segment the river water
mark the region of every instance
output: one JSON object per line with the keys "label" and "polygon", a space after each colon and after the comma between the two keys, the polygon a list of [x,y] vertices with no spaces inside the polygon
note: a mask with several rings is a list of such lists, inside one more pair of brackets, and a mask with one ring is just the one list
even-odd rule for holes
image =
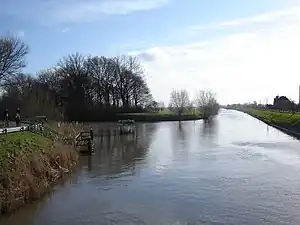
{"label": "river water", "polygon": [[[205,123],[201,121],[183,122],[180,127],[178,122],[146,123],[137,124],[137,139],[133,135],[118,137],[96,138],[96,154],[91,157],[80,157],[80,168],[73,174],[71,178],[55,188],[53,192],[40,201],[25,207],[14,214],[0,219],[0,225],[64,225],[149,224],[153,225],[168,224],[212,224],[216,225],[229,224],[239,225],[244,224],[300,224],[300,142],[265,124],[241,112],[226,110],[222,110],[212,123]],[[96,134],[98,128],[104,125],[93,124]]]}

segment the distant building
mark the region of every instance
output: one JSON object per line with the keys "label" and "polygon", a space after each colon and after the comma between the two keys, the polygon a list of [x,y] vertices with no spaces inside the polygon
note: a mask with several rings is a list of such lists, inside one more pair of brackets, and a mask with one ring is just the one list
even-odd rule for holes
{"label": "distant building", "polygon": [[292,109],[294,104],[294,103],[289,100],[286,96],[276,96],[274,99],[273,106],[275,109],[288,110]]}

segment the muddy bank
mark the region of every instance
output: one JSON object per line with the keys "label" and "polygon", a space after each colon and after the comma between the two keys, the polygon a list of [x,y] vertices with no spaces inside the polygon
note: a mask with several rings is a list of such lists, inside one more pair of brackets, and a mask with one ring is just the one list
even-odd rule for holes
{"label": "muddy bank", "polygon": [[16,133],[0,136],[0,212],[3,213],[10,213],[16,210],[23,205],[30,203],[38,199],[49,190],[50,187],[67,174],[76,166],[78,159],[78,154],[73,148],[47,138],[40,135],[28,132],[24,132],[20,133]]}

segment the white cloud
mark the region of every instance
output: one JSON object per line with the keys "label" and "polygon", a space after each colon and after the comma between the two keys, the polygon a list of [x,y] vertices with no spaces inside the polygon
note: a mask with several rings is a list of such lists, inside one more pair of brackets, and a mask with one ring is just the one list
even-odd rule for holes
{"label": "white cloud", "polygon": [[49,1],[33,0],[30,4],[20,3],[19,11],[15,11],[15,5],[11,3],[11,8],[7,6],[6,12],[14,11],[14,15],[22,16],[26,18],[26,19],[30,18],[34,19],[38,18],[38,21],[43,24],[55,23],[74,22],[82,22],[94,20],[101,18],[106,15],[121,15],[128,14],[140,11],[146,11],[161,7],[166,5],[172,0],[88,0],[90,1],[82,0],[67,0],[61,1],[55,0]]}
{"label": "white cloud", "polygon": [[293,6],[284,9],[266,13],[250,17],[235,19],[237,20],[222,21],[218,23],[211,24],[205,25],[200,25],[192,26],[190,29],[193,31],[199,31],[211,29],[221,29],[233,27],[237,27],[241,26],[257,24],[266,23],[273,23],[277,20],[278,21],[284,19],[285,21],[290,20],[292,20],[296,18],[300,18],[299,12],[300,10],[300,6]]}
{"label": "white cloud", "polygon": [[[298,85],[300,85],[300,17],[300,8],[294,8],[294,16],[298,10],[297,16],[281,17],[281,21],[277,20],[277,16],[264,16],[267,15],[278,15],[279,12],[261,15],[248,19],[247,23],[265,20],[271,22],[262,27],[249,29],[245,32],[237,32],[217,37],[204,41],[177,46],[159,46],[147,49],[140,52],[132,52],[131,54],[140,55],[144,65],[148,74],[148,82],[154,96],[158,100],[168,101],[170,91],[174,88],[186,88],[192,95],[198,89],[205,89],[210,88],[217,92],[219,99],[221,103],[240,102],[258,100],[264,101],[267,97],[271,103],[273,97],[277,94],[285,95],[292,98],[298,102]],[[246,22],[239,22],[240,26]],[[281,15],[285,13],[279,13]]]}

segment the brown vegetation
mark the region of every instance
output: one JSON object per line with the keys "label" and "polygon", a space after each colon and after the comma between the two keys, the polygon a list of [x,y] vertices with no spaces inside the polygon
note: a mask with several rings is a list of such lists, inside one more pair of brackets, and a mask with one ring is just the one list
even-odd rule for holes
{"label": "brown vegetation", "polygon": [[76,152],[73,148],[59,143],[54,143],[50,140],[41,136],[27,132],[20,134],[11,134],[4,137],[0,142],[0,147],[5,146],[5,154],[2,154],[0,160],[1,165],[0,170],[0,207],[1,213],[10,213],[22,206],[38,199],[49,190],[49,187],[62,178],[66,174],[68,174],[71,170],[77,164],[78,156]]}

